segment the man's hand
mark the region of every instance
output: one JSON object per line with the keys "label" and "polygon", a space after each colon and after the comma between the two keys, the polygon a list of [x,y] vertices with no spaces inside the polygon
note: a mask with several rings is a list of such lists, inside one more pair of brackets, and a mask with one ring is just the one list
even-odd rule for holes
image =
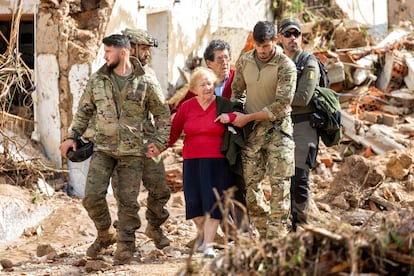
{"label": "man's hand", "polygon": [[74,151],[76,151],[76,142],[72,139],[68,139],[66,140],[60,144],[59,149],[61,153],[62,157],[67,158],[67,153],[69,149],[69,148],[73,148]]}
{"label": "man's hand", "polygon": [[245,126],[246,124],[250,122],[251,119],[250,118],[249,114],[245,114],[238,112],[232,112],[237,115],[236,116],[235,120],[232,123],[233,125],[241,128]]}
{"label": "man's hand", "polygon": [[146,157],[151,158],[158,156],[161,152],[160,151],[154,143],[149,143],[151,144],[148,144],[147,148]]}

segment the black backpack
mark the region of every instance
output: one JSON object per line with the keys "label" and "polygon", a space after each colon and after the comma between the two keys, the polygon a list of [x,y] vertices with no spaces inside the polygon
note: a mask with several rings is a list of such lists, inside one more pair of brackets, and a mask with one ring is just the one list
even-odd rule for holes
{"label": "black backpack", "polygon": [[339,96],[336,92],[329,88],[329,83],[328,72],[325,66],[318,58],[311,54],[303,51],[300,55],[297,65],[297,79],[299,80],[305,65],[309,58],[313,58],[316,59],[320,70],[320,77],[319,84],[315,89],[312,99],[312,101],[315,111],[312,115],[312,118],[310,122],[311,126],[317,129],[318,134],[324,143],[328,147],[339,144],[342,137],[341,110],[339,99]]}

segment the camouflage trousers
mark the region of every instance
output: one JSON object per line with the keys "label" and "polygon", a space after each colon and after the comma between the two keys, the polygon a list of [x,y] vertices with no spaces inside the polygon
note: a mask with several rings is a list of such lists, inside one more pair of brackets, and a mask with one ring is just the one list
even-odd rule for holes
{"label": "camouflage trousers", "polygon": [[[158,227],[164,223],[169,217],[169,213],[165,206],[168,201],[170,197],[171,193],[166,181],[166,174],[164,165],[163,160],[160,155],[156,158],[144,158],[144,166],[142,178],[142,182],[144,186],[148,192],[147,203],[146,218],[149,224],[153,226]],[[112,186],[116,186],[119,180],[117,174],[115,173],[112,178]],[[115,190],[115,197],[117,197]]]}
{"label": "camouflage trousers", "polygon": [[[255,128],[249,136],[245,147],[242,152],[243,170],[246,186],[246,202],[249,214],[262,239],[283,236],[287,233],[289,226],[290,199],[289,195],[290,189],[290,178],[293,174],[294,170],[294,143],[292,139],[276,130],[269,129],[269,127],[259,127]],[[266,202],[263,191],[262,184],[266,174],[267,174],[271,190],[270,207]]]}
{"label": "camouflage trousers", "polygon": [[94,152],[91,159],[85,187],[85,196],[83,200],[83,204],[89,216],[93,221],[97,230],[105,230],[109,228],[112,222],[106,198],[107,190],[111,176],[115,171],[118,176],[118,183],[113,189],[115,194],[118,208],[118,241],[124,242],[135,241],[135,231],[141,226],[141,222],[138,213],[140,207],[137,199],[139,191],[140,181],[137,181],[142,178],[145,157],[129,156],[117,157],[101,152]]}

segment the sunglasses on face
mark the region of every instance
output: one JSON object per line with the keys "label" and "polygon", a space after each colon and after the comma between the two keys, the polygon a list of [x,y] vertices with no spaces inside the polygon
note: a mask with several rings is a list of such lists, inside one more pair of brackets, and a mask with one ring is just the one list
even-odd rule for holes
{"label": "sunglasses on face", "polygon": [[290,38],[293,34],[295,38],[299,37],[301,34],[302,33],[296,30],[293,32],[291,32],[287,31],[283,33],[283,36],[286,38]]}

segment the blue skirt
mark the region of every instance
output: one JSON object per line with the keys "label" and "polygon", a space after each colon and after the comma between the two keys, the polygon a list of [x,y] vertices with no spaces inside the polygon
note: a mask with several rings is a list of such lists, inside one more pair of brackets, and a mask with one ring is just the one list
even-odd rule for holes
{"label": "blue skirt", "polygon": [[217,200],[213,192],[213,188],[216,188],[218,193],[222,195],[223,191],[231,187],[232,174],[228,162],[226,158],[197,158],[193,159],[185,159],[183,162],[183,187],[186,205],[186,219],[191,219],[195,217],[203,216],[209,211],[211,218],[218,219],[222,219],[222,215],[221,212],[217,206],[213,209],[212,209]]}

